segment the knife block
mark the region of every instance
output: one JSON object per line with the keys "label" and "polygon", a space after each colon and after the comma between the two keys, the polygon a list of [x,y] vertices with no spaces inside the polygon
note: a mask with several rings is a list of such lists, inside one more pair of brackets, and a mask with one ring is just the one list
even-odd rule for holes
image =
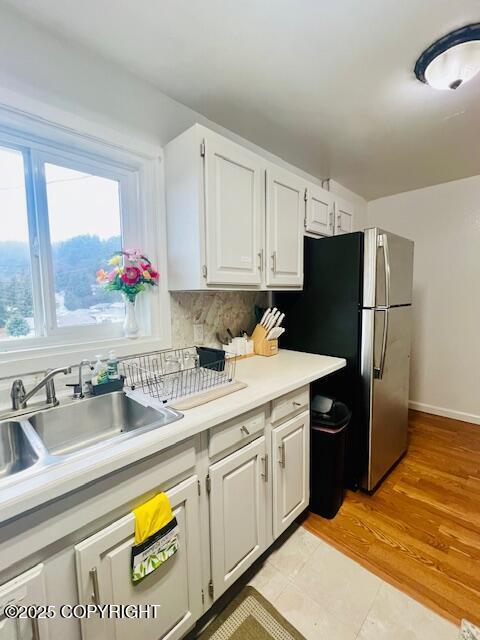
{"label": "knife block", "polygon": [[266,337],[268,333],[265,328],[261,324],[257,324],[253,333],[251,337],[253,341],[254,345],[254,350],[255,354],[263,356],[272,356],[278,354],[278,339],[267,340]]}

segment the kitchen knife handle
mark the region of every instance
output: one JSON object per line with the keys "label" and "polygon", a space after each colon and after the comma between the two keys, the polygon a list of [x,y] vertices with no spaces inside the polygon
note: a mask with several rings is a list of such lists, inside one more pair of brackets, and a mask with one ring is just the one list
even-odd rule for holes
{"label": "kitchen knife handle", "polygon": [[264,313],[260,322],[260,325],[265,326],[265,322],[269,314],[270,314],[271,308],[268,308]]}

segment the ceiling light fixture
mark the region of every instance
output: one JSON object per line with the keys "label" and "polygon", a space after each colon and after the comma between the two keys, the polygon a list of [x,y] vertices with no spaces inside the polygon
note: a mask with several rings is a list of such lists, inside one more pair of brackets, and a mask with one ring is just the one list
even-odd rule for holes
{"label": "ceiling light fixture", "polygon": [[441,90],[455,89],[474,77],[480,70],[480,23],[474,23],[453,31],[439,39],[430,46],[419,56],[414,69],[416,77],[422,82]]}

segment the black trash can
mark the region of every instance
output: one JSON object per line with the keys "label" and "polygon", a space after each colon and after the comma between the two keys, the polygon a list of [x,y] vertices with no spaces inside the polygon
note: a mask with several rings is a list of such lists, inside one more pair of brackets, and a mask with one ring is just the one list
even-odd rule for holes
{"label": "black trash can", "polygon": [[344,463],[347,428],[351,418],[351,411],[345,404],[328,397],[318,395],[313,398],[311,408],[311,455],[310,478],[310,510],[317,514],[329,519],[333,518],[338,511],[343,501],[344,489]]}

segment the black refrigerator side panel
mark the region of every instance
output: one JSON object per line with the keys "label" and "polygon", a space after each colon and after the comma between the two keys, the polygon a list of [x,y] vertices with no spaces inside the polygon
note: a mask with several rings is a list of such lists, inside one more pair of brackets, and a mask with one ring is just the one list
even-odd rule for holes
{"label": "black refrigerator side panel", "polygon": [[353,233],[335,237],[319,239],[305,237],[304,270],[304,290],[300,292],[279,292],[274,294],[274,305],[287,314],[284,324],[286,331],[280,341],[281,348],[346,358],[346,368],[316,382],[312,387],[312,393],[326,394],[344,402],[352,409],[352,420],[350,424],[346,453],[346,485],[353,488],[357,487],[365,461],[365,449],[362,436],[364,422],[363,418],[360,367],[361,333],[361,311],[363,288],[363,233]]}

